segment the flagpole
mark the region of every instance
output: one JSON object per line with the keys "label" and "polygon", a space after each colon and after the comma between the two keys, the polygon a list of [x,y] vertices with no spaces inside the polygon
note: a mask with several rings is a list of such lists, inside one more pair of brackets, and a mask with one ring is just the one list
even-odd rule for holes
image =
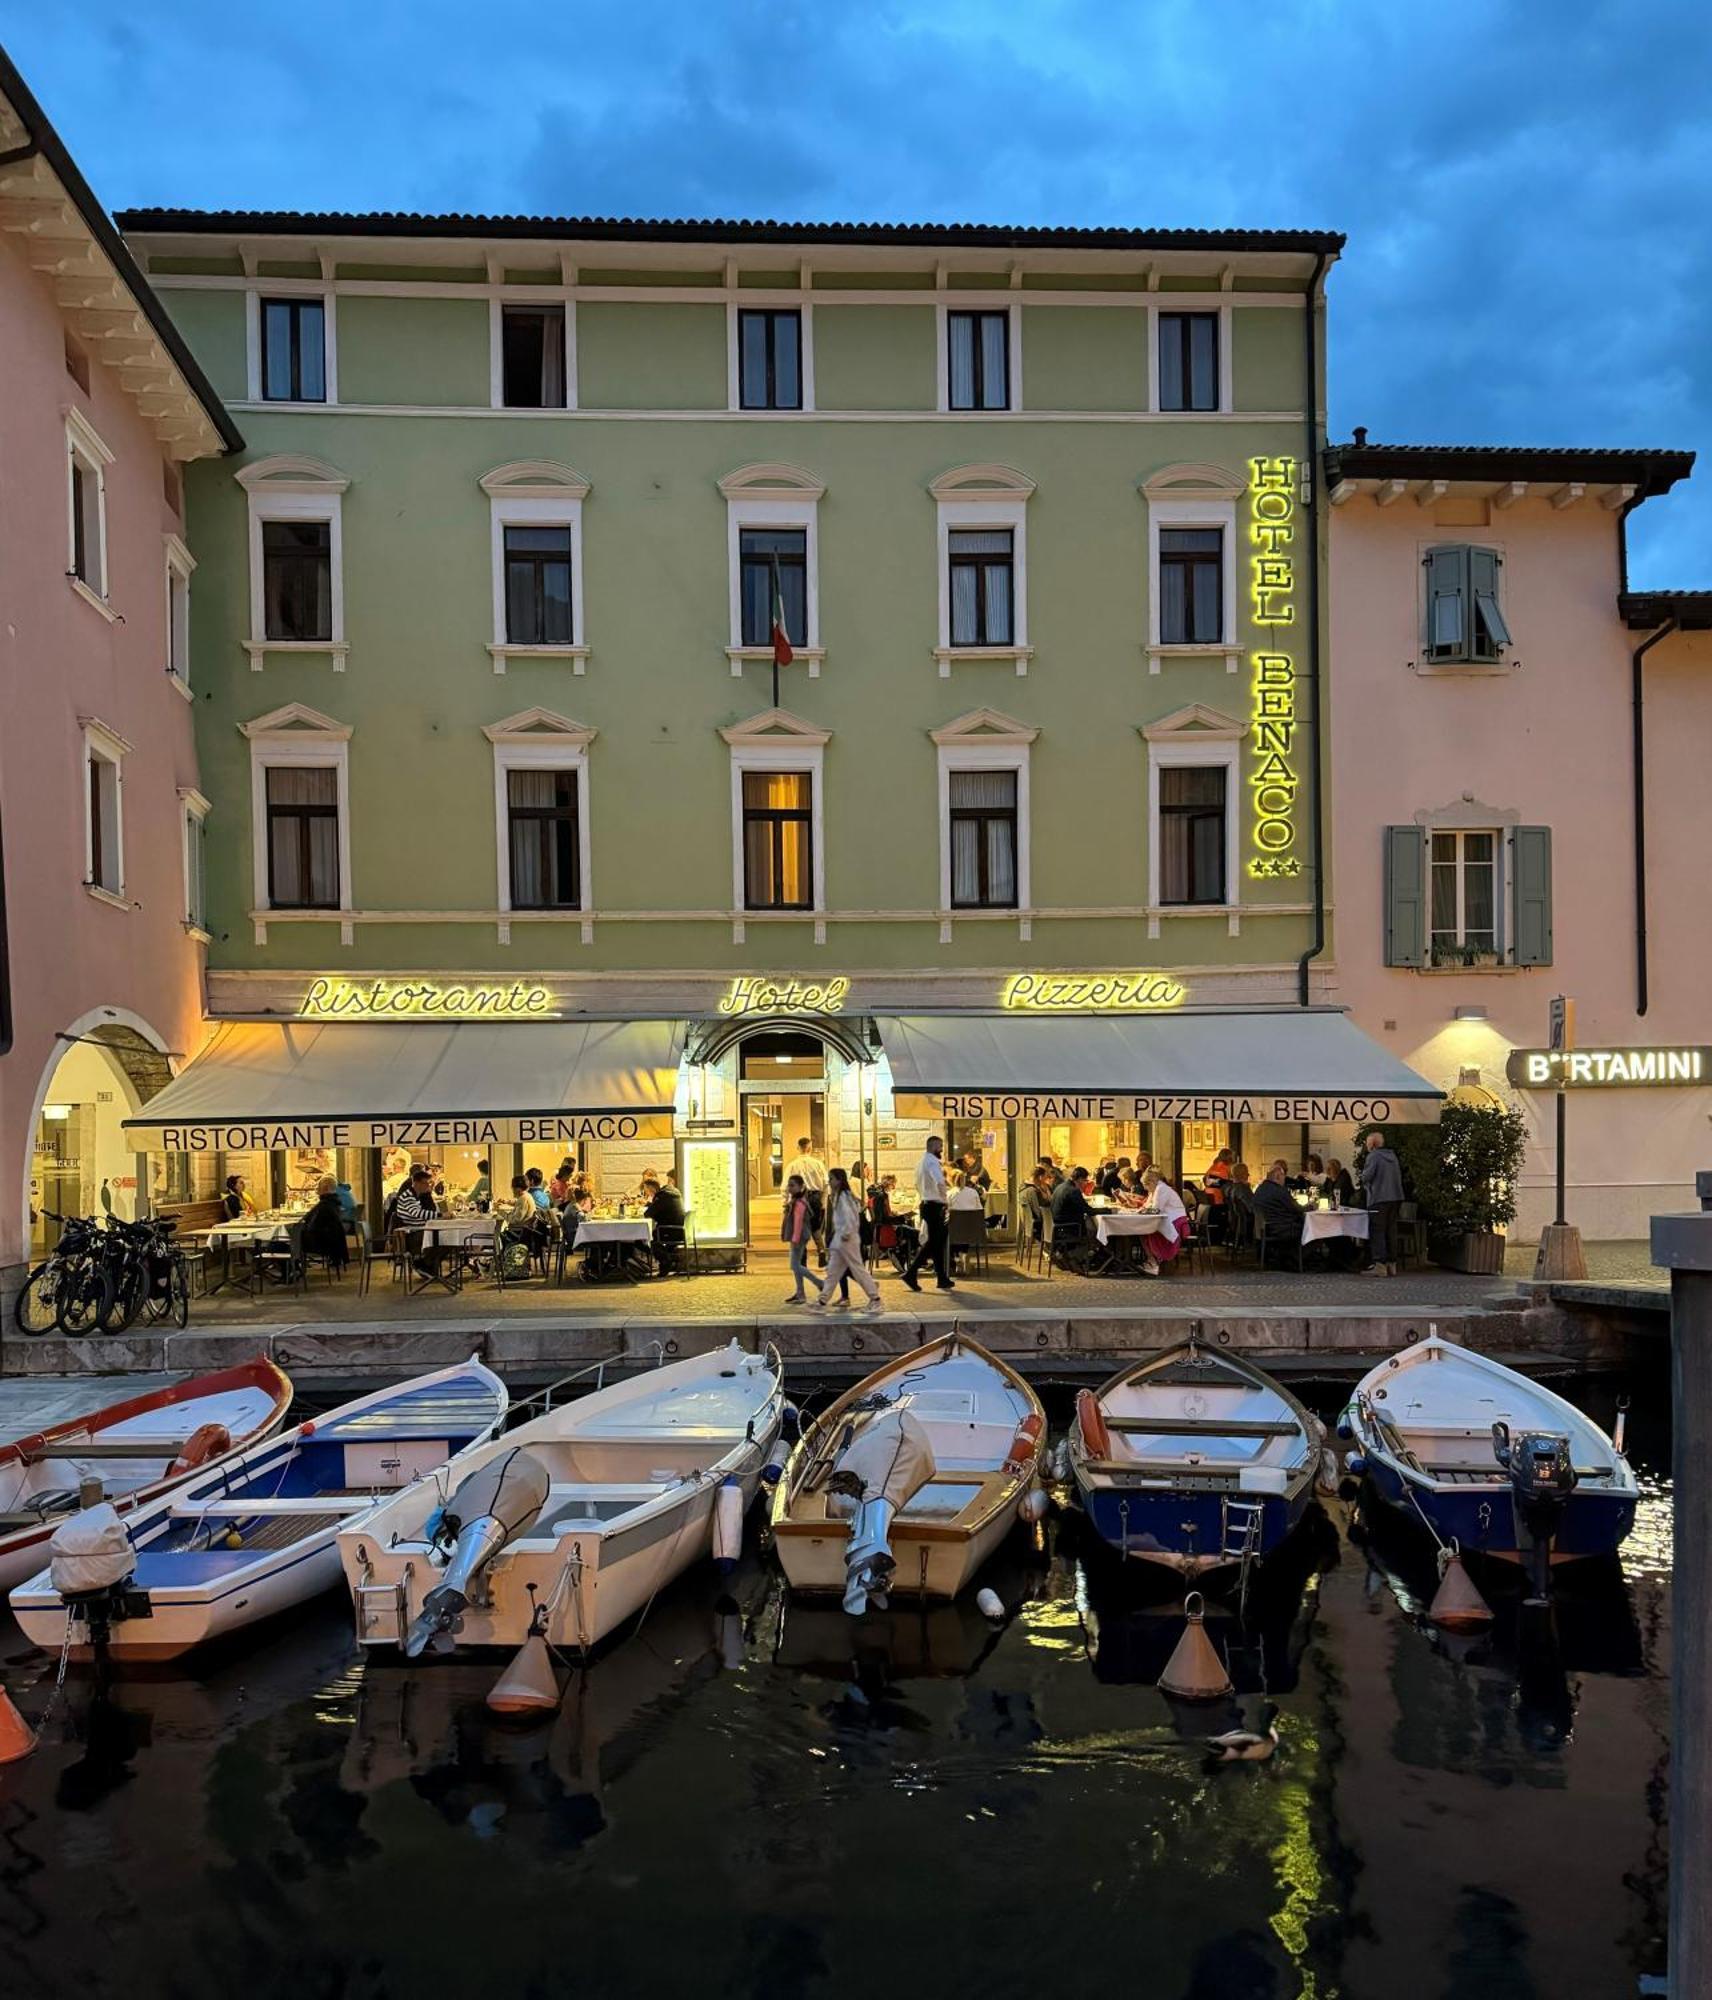
{"label": "flagpole", "polygon": [[[773,606],[781,620],[783,615],[782,581],[776,554],[771,563],[772,578]],[[773,646],[772,669],[772,707],[777,710],[780,706],[780,670],[776,642]]]}

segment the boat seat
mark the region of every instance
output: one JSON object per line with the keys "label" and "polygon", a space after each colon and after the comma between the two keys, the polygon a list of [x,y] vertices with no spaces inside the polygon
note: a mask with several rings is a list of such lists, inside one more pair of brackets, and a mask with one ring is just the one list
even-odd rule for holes
{"label": "boat seat", "polygon": [[[1508,1473],[1494,1462],[1490,1465],[1438,1462],[1429,1459],[1418,1461],[1419,1469],[1430,1478],[1460,1478],[1508,1486]],[[1578,1467],[1573,1468],[1579,1481],[1607,1480],[1611,1477],[1612,1467]]]}
{"label": "boat seat", "polygon": [[1110,1432],[1164,1436],[1279,1437],[1297,1435],[1300,1427],[1293,1422],[1278,1420],[1222,1420],[1211,1414],[1205,1418],[1167,1417],[1125,1417],[1106,1414],[1105,1421]]}

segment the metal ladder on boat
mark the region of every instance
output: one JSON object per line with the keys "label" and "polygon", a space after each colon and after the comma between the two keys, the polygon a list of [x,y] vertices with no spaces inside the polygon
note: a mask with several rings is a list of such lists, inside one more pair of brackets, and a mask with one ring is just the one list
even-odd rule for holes
{"label": "metal ladder on boat", "polygon": [[1262,1504],[1228,1497],[1223,1501],[1221,1555],[1223,1561],[1236,1563],[1239,1568],[1238,1598],[1240,1611],[1246,1615],[1246,1598],[1252,1566],[1259,1556],[1264,1512]]}
{"label": "metal ladder on boat", "polygon": [[408,1584],[414,1565],[407,1564],[401,1577],[393,1582],[369,1582],[357,1585],[353,1592],[358,1639],[393,1643],[402,1647],[408,1626]]}

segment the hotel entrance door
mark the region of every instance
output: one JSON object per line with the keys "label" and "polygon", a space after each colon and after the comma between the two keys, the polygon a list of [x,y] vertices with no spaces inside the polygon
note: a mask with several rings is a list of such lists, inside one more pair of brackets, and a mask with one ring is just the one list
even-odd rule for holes
{"label": "hotel entrance door", "polygon": [[825,1162],[828,1130],[824,1050],[814,1037],[801,1033],[773,1032],[752,1036],[741,1048],[739,1089],[742,1101],[749,1244],[759,1250],[781,1247],[782,1192],[806,1137],[810,1151]]}

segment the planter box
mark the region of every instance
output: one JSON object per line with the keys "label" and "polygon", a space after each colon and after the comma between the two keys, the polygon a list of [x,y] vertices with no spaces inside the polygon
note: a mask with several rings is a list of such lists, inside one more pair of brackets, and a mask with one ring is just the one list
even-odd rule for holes
{"label": "planter box", "polygon": [[1429,1246],[1432,1261],[1443,1268],[1481,1275],[1502,1275],[1507,1238],[1497,1233],[1489,1232],[1433,1233]]}

